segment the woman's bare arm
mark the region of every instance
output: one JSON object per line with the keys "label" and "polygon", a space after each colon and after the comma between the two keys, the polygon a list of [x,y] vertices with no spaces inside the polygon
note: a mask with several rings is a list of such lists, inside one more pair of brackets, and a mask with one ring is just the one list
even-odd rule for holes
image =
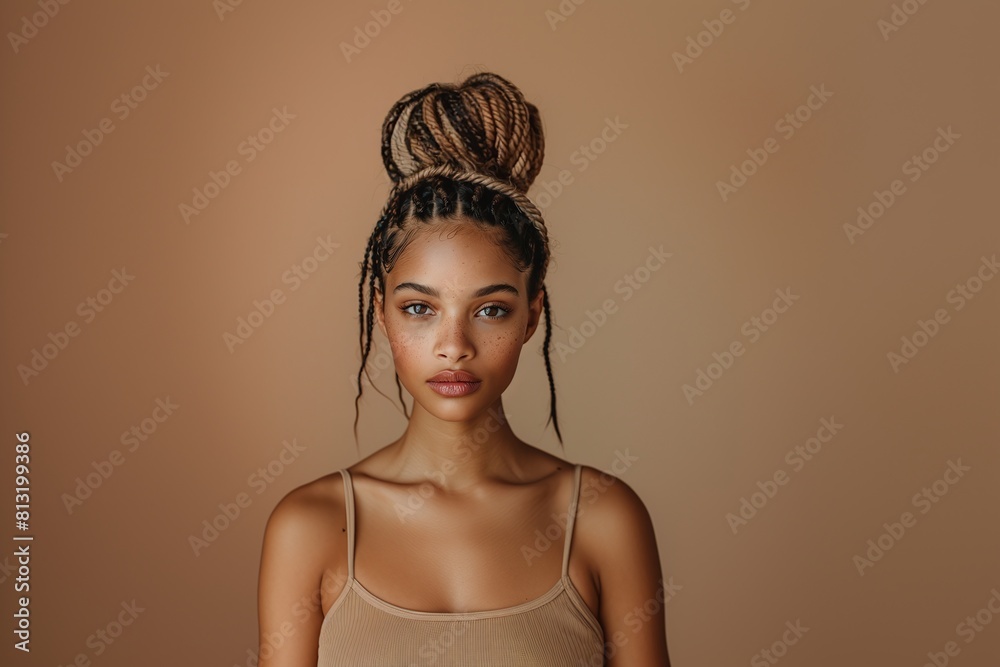
{"label": "woman's bare arm", "polygon": [[304,486],[289,492],[276,506],[267,521],[264,535],[258,586],[259,667],[315,667],[318,659],[318,637],[323,618],[319,597],[319,592],[325,557],[329,552],[329,535],[333,532],[329,519],[332,508]]}
{"label": "woman's bare arm", "polygon": [[[670,667],[666,642],[664,586],[654,530],[648,511],[639,496],[623,481],[615,477],[610,485],[599,485],[602,490],[582,518],[581,525],[587,536],[588,548],[597,567],[600,592],[600,621],[604,630],[607,667]],[[599,472],[592,468],[586,470],[595,480]]]}

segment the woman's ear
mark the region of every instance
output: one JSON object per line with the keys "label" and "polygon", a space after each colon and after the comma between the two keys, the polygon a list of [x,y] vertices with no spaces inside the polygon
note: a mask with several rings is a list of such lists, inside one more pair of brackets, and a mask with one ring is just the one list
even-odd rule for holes
{"label": "woman's ear", "polygon": [[388,338],[384,320],[384,313],[383,309],[384,305],[383,296],[382,292],[376,286],[374,296],[374,306],[375,318],[378,326],[383,335]]}
{"label": "woman's ear", "polygon": [[544,288],[541,288],[533,301],[529,303],[529,316],[525,332],[524,343],[527,343],[538,326],[543,309]]}

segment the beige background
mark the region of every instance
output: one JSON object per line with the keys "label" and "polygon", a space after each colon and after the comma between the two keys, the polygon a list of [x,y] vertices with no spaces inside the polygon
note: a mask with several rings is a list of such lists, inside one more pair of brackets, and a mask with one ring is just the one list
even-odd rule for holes
{"label": "beige background", "polygon": [[[668,644],[675,666],[751,664],[797,620],[809,630],[780,660],[780,665],[921,665],[952,640],[960,650],[949,665],[992,666],[1000,652],[1000,617],[971,635],[957,627],[1000,590],[997,465],[1000,280],[986,281],[961,310],[947,295],[1000,251],[995,201],[998,160],[997,6],[987,2],[903,2],[915,14],[885,39],[878,26],[894,14],[891,2],[562,2],[566,20],[550,24],[557,1],[488,3],[403,1],[394,15],[384,2],[243,2],[220,16],[210,0],[180,3],[73,2],[26,30],[40,4],[19,0],[3,4],[2,228],[4,541],[0,564],[4,664],[62,665],[84,653],[97,665],[247,665],[256,643],[256,578],[264,521],[287,490],[358,460],[351,430],[357,366],[357,278],[363,247],[389,188],[379,157],[380,123],[395,99],[415,88],[489,69],[508,77],[540,108],[547,135],[546,164],[530,194],[541,203],[557,247],[548,281],[554,312],[554,343],[566,345],[608,298],[617,309],[571,354],[553,358],[566,458],[605,469],[625,450],[638,460],[620,476],[644,498],[654,520],[665,573],[680,588],[667,607]],[[10,649],[13,605],[13,445],[19,431],[31,433],[32,639],[30,658]],[[505,402],[518,435],[557,454],[538,336],[529,346]],[[405,422],[391,402],[368,390],[362,408],[360,453],[366,455],[397,436]],[[242,171],[187,225],[178,209],[231,159]],[[252,503],[196,556],[188,538],[243,491]],[[232,353],[223,336],[276,288],[286,300]],[[897,178],[906,190],[853,244],[843,228]],[[716,184],[772,136],[779,149],[724,202]],[[949,319],[897,373],[886,358],[940,308]],[[879,561],[859,573],[854,559],[908,510],[916,521]],[[726,518],[780,470],[788,481],[735,535]],[[61,181],[51,166],[107,117],[115,128]],[[745,351],[692,403],[681,390],[736,341]],[[121,465],[70,513],[63,497],[117,449]],[[295,116],[250,163],[238,147],[284,107]],[[844,427],[798,471],[785,454],[815,435],[824,417]],[[18,368],[74,321],[80,329],[38,374],[23,381]],[[296,290],[281,275],[315,251],[318,236],[340,245]],[[742,326],[770,306],[782,288],[800,297],[755,342]],[[949,127],[960,136],[916,182],[903,168]],[[673,58],[727,8],[731,22],[680,72]],[[774,125],[809,99],[811,85],[833,93],[790,138]],[[110,646],[87,639],[133,600],[144,610]],[[113,101],[143,82],[147,66],[168,72],[125,119]],[[121,267],[135,276],[90,322],[78,305],[98,296]],[[933,505],[912,500],[957,461],[970,469]],[[293,440],[306,449],[267,483],[251,477]],[[373,20],[371,12],[392,18],[349,62],[340,48]],[[119,437],[145,420],[151,434],[132,451]],[[617,282],[635,272],[647,281],[627,301]],[[648,276],[639,269],[659,246],[672,257]],[[564,169],[573,180],[554,198],[539,197]],[[152,420],[158,398],[179,406],[161,423]],[[609,144],[600,145],[607,118],[625,125]],[[391,369],[375,382],[394,397]],[[579,150],[591,143],[602,152],[589,162]]]}

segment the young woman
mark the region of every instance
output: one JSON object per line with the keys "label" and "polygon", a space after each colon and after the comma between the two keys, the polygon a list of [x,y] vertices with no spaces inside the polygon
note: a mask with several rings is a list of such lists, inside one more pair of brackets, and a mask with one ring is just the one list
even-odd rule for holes
{"label": "young woman", "polygon": [[645,506],[630,487],[612,475],[553,456],[517,438],[504,414],[501,397],[513,378],[521,352],[545,314],[544,352],[550,392],[550,415],[561,443],[548,350],[551,333],[548,296],[543,285],[550,252],[543,218],[525,194],[541,167],[545,143],[538,111],[511,82],[493,73],[480,73],[457,85],[433,84],[402,97],[383,124],[382,157],[394,187],[366,247],[359,286],[362,354],[358,399],[375,323],[390,344],[401,402],[403,385],[414,399],[407,427],[398,439],[355,464],[292,490],[275,507],[265,528],[258,594],[261,667],[414,666],[668,666],[662,574],[652,524]]}

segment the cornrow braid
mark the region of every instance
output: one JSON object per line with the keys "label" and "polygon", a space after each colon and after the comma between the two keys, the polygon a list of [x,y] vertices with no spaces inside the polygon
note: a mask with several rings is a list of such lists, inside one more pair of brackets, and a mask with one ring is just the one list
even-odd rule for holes
{"label": "cornrow braid", "polygon": [[[540,211],[522,191],[505,182],[485,174],[472,171],[464,171],[447,164],[440,164],[423,169],[404,178],[396,184],[395,189],[401,191],[409,190],[418,183],[433,176],[445,176],[457,181],[485,186],[490,192],[505,195],[511,199],[528,219],[535,228],[541,238],[546,256],[548,256],[548,236],[546,227]],[[381,215],[386,216],[389,204]]]}
{"label": "cornrow braid", "polygon": [[[383,124],[381,155],[393,186],[365,248],[359,284],[359,335],[362,355],[355,406],[354,434],[356,443],[363,375],[374,385],[367,370],[374,326],[374,293],[384,293],[384,279],[418,230],[437,220],[454,220],[462,216],[485,229],[495,229],[501,247],[520,271],[529,271],[529,301],[541,290],[545,327],[543,350],[550,393],[549,423],[553,423],[559,443],[563,444],[556,411],[555,386],[549,354],[552,322],[549,295],[544,283],[550,256],[550,241],[542,214],[525,193],[541,169],[544,153],[544,137],[539,113],[513,84],[498,75],[488,72],[472,75],[459,85],[435,83],[404,95],[388,112]],[[398,374],[394,375],[403,414],[409,419]]]}

